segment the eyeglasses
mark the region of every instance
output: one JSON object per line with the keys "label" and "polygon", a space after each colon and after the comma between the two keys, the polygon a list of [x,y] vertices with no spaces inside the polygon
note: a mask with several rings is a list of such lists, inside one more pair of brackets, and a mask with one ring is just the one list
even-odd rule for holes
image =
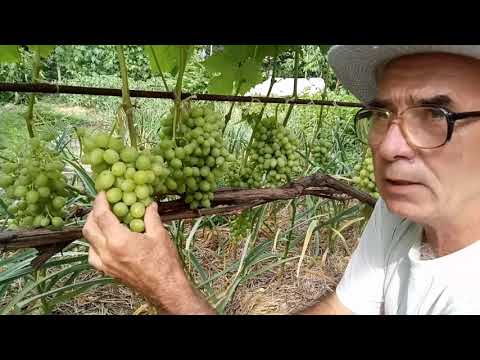
{"label": "eyeglasses", "polygon": [[364,108],[358,111],[354,118],[356,135],[361,142],[367,145],[376,146],[382,142],[394,118],[399,117],[398,123],[403,135],[410,146],[418,148],[429,149],[441,147],[451,140],[455,124],[457,120],[473,117],[480,117],[480,111],[470,112],[454,113],[439,107],[427,106],[415,106],[406,109],[398,114],[385,109],[375,108]]}

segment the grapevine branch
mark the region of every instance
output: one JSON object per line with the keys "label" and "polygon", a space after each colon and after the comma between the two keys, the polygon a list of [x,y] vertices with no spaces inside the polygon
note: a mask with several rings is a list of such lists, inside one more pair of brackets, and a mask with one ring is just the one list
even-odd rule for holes
{"label": "grapevine branch", "polygon": [[[30,138],[34,138],[34,132],[33,128],[34,120],[34,116],[33,114],[35,101],[36,101],[35,97],[35,93],[32,93],[29,98],[27,113],[26,112],[25,117],[27,128]],[[34,56],[32,62],[32,83],[37,84],[40,72],[41,63],[40,54],[38,48],[34,52]]]}
{"label": "grapevine branch", "polygon": [[[275,201],[284,200],[310,195],[341,201],[345,201],[355,199],[373,207],[376,200],[368,194],[356,189],[344,182],[337,180],[330,176],[320,173],[305,177],[279,188],[259,189],[224,188],[217,190],[211,208],[190,210],[182,199],[165,202],[158,202],[158,210],[163,222],[167,223],[176,220],[197,218],[202,216],[239,214],[246,209]],[[43,263],[68,244],[82,237],[82,227],[76,226],[56,231],[44,229],[13,232],[8,230],[0,234],[0,249],[11,250],[26,248],[38,248],[47,249],[47,255],[41,254],[41,261],[35,260],[37,265]],[[82,215],[86,214],[85,210]]]}
{"label": "grapevine branch", "polygon": [[131,146],[135,148],[137,147],[137,137],[134,124],[133,115],[133,107],[130,98],[129,92],[128,77],[128,73],[124,54],[122,45],[116,45],[117,56],[119,61],[121,77],[122,81],[122,107],[126,115],[127,119],[127,123],[129,131]]}
{"label": "grapevine branch", "polygon": [[[109,88],[89,87],[61,85],[42,83],[33,84],[31,83],[12,83],[0,82],[0,92],[38,93],[57,94],[94,95],[99,96],[113,96],[122,97],[122,89]],[[323,100],[298,98],[294,99],[289,99],[274,97],[227,95],[182,93],[181,97],[182,99],[190,98],[197,101],[241,102],[246,103],[258,102],[262,103],[283,104],[311,105],[318,105],[348,107],[362,107],[362,103],[350,102],[340,102]],[[174,92],[139,90],[129,90],[129,97],[170,99],[175,99]]]}
{"label": "grapevine branch", "polygon": [[[294,80],[293,99],[295,100],[297,97],[297,88],[298,74],[299,54],[299,49],[295,49],[294,69]],[[283,122],[283,126],[286,126],[290,117],[292,111],[295,103],[291,103],[287,111],[287,113],[285,117]]]}

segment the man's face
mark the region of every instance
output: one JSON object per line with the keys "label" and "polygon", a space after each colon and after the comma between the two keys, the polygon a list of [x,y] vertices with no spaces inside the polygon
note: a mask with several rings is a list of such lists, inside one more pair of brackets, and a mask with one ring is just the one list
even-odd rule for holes
{"label": "man's face", "polygon": [[[380,194],[391,211],[421,224],[430,224],[457,216],[480,204],[480,122],[467,119],[456,122],[452,140],[440,148],[427,150],[413,148],[406,141],[396,123],[391,125],[382,142],[377,146],[372,148],[376,179]],[[379,81],[379,92],[377,98],[388,110],[398,113],[410,106],[422,104],[435,97],[450,98],[450,103],[442,107],[454,112],[480,111],[480,61],[447,54],[424,54],[403,57],[393,61],[385,69]]]}

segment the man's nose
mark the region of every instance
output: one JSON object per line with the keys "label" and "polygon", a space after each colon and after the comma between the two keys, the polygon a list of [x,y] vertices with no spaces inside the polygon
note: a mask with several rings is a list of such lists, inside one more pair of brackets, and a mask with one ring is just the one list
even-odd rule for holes
{"label": "man's nose", "polygon": [[408,143],[398,123],[393,121],[390,125],[383,139],[377,148],[377,153],[381,156],[388,161],[393,161],[399,158],[404,158],[411,159],[414,155],[414,151]]}

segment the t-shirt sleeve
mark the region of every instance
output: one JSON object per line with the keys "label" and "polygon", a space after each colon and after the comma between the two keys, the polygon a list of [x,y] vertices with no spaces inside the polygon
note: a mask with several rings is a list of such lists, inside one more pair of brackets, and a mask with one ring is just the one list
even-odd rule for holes
{"label": "t-shirt sleeve", "polygon": [[337,296],[344,306],[356,314],[381,314],[383,311],[384,296],[383,289],[385,277],[385,255],[388,232],[387,226],[389,221],[389,215],[383,200],[379,199],[376,203],[375,207],[356,248],[351,257],[350,261],[342,278],[336,289]]}

